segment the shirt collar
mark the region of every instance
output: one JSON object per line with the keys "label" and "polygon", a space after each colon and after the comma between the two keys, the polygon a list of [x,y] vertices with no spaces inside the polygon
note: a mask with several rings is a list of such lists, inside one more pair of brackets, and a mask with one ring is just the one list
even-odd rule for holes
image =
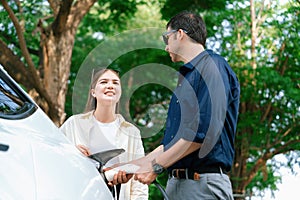
{"label": "shirt collar", "polygon": [[203,57],[209,54],[212,54],[212,50],[205,50],[200,53],[194,58],[189,62],[183,65],[182,67],[186,68],[190,70],[192,70],[194,67],[195,66],[198,64]]}

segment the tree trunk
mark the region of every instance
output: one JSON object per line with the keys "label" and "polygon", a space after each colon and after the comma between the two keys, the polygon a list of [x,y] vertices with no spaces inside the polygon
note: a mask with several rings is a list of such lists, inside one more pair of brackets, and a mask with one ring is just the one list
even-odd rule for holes
{"label": "tree trunk", "polygon": [[[243,132],[237,132],[235,142],[235,154],[234,161],[230,176],[231,178],[233,190],[233,194],[235,195],[235,199],[237,200],[244,199],[244,198],[246,194],[246,185],[244,184],[247,179],[248,179],[247,174],[247,160],[249,157],[249,145],[247,140],[247,136],[242,136]],[[243,103],[241,106],[241,110],[244,110],[243,107],[247,106]]]}
{"label": "tree trunk", "polygon": [[[247,161],[249,157],[249,152],[250,148],[248,138],[253,135],[253,131],[251,127],[248,127],[237,132],[235,145],[236,144],[234,164],[233,166],[232,173],[233,192],[236,200],[244,200],[246,196],[246,187],[249,183],[249,179],[253,180],[253,176],[249,177],[247,166]],[[255,71],[257,67],[256,60],[256,48],[257,26],[257,21],[255,11],[254,1],[250,0],[251,27],[251,56],[252,60],[251,64],[254,72],[250,77],[252,77],[252,82],[245,84],[251,84],[256,85],[255,80]],[[243,114],[250,110],[256,110],[255,106],[243,102],[241,104],[240,113]]]}
{"label": "tree trunk", "polygon": [[[62,1],[48,0],[51,8],[54,14],[54,21],[46,27],[43,27],[43,19],[40,19],[37,29],[41,32],[40,42],[41,54],[40,53],[39,71],[33,62],[24,37],[23,29],[21,25],[13,11],[5,0],[1,0],[2,4],[7,12],[15,27],[19,41],[19,45],[23,56],[24,56],[26,63],[22,63],[20,58],[15,55],[13,51],[9,49],[5,43],[1,40],[0,53],[1,63],[5,66],[7,70],[18,82],[22,83],[28,89],[29,93],[37,103],[47,114],[58,127],[65,121],[65,114],[64,110],[65,106],[65,98],[68,85],[68,81],[71,63],[71,59],[74,42],[77,28],[83,18],[96,1],[97,0],[83,0],[79,1],[67,0]],[[23,72],[21,77],[16,71]]]}
{"label": "tree trunk", "polygon": [[65,119],[65,114],[64,110],[65,106],[65,97],[67,90],[68,83],[68,78],[70,70],[71,63],[72,49],[74,42],[74,34],[72,34],[68,31],[58,37],[54,37],[54,33],[52,32],[42,35],[43,39],[42,47],[43,57],[42,65],[43,67],[41,71],[43,78],[43,84],[46,90],[49,95],[51,100],[55,106],[50,109],[45,107],[45,112],[48,114],[55,124],[61,125]]}

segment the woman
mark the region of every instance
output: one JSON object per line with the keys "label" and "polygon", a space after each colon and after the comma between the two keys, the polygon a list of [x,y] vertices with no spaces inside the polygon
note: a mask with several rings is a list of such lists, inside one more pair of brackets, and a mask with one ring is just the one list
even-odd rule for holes
{"label": "woman", "polygon": [[[83,154],[87,156],[102,151],[119,148],[123,148],[126,152],[120,156],[120,162],[126,162],[145,156],[139,129],[132,124],[126,121],[121,115],[116,113],[116,107],[121,95],[121,86],[120,79],[117,73],[110,69],[104,69],[99,71],[93,76],[85,111],[84,113],[71,116],[60,128],[64,133],[76,146]],[[127,200],[142,199],[148,199],[148,186],[131,179],[132,180],[123,180],[122,183],[126,182],[128,183],[122,185],[119,199]]]}

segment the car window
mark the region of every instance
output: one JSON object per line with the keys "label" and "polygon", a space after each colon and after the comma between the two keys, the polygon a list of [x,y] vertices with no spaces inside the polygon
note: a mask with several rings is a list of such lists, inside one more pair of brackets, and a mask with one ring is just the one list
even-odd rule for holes
{"label": "car window", "polygon": [[33,103],[31,99],[27,97],[19,87],[15,85],[15,82],[14,82],[8,77],[6,73],[1,70],[0,71],[0,118],[11,119],[20,119],[25,118],[32,114],[37,108],[37,106]]}

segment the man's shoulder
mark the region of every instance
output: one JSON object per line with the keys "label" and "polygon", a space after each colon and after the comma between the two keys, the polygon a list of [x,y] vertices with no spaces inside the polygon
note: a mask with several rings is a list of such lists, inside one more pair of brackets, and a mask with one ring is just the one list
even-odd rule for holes
{"label": "man's shoulder", "polygon": [[207,58],[209,57],[213,59],[218,59],[225,60],[225,58],[218,53],[217,53],[214,51],[210,49],[208,49],[204,51],[205,53],[204,57]]}

